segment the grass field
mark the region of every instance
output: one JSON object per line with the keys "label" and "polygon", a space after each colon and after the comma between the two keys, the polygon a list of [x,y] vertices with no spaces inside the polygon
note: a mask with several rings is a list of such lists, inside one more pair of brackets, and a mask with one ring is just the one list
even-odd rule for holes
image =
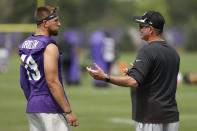
{"label": "grass field", "polygon": [[[92,86],[91,79],[85,72],[82,78],[82,83],[79,87],[73,86],[65,89],[70,100],[73,112],[78,116],[80,122],[80,126],[72,129],[72,131],[134,131],[134,124],[131,120],[131,110],[130,93],[129,88],[120,87],[116,88],[106,88],[98,89]],[[28,124],[27,117],[25,111],[26,105],[26,101],[22,91],[19,84],[19,64],[17,55],[13,55],[9,61],[9,70],[7,74],[0,74],[0,131],[28,131]],[[177,93],[177,98],[180,114],[180,126],[179,131],[197,131],[197,105],[195,101],[197,100],[197,85],[190,85],[182,84],[180,88],[178,88]],[[190,71],[197,71],[197,53],[181,53],[181,65],[180,70],[182,73]],[[134,61],[135,53],[131,54],[125,54],[120,56],[119,60],[123,60],[129,62],[127,63]]]}

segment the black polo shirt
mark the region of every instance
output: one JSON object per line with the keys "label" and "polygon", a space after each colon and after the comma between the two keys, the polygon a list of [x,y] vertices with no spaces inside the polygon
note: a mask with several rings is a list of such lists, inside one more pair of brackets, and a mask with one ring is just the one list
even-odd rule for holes
{"label": "black polo shirt", "polygon": [[175,95],[177,87],[177,77],[179,69],[180,59],[179,55],[174,48],[169,45],[164,41],[156,41],[144,46],[139,52],[134,63],[134,67],[129,70],[128,75],[134,78],[138,83],[139,87],[131,89],[132,107],[132,119],[139,122],[154,123],[168,123],[172,122],[179,121],[179,114],[176,101],[175,99]]}

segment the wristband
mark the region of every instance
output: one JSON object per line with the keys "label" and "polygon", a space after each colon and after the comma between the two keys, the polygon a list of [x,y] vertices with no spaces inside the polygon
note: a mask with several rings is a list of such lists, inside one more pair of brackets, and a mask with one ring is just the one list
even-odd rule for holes
{"label": "wristband", "polygon": [[65,112],[64,114],[65,116],[73,112],[72,111],[71,109],[69,112]]}
{"label": "wristband", "polygon": [[110,75],[108,73],[107,76],[105,79],[106,82],[110,82]]}

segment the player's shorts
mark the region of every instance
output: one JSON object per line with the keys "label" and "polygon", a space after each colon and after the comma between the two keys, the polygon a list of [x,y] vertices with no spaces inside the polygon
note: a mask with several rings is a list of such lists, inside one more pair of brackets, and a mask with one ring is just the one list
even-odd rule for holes
{"label": "player's shorts", "polygon": [[162,124],[153,124],[145,123],[135,122],[136,130],[137,131],[178,131],[179,123],[179,122],[170,123]]}
{"label": "player's shorts", "polygon": [[63,115],[64,114],[58,113],[59,114],[45,113],[27,113],[28,115],[29,125],[30,131],[70,131],[70,129],[69,125],[68,125],[66,120]]}

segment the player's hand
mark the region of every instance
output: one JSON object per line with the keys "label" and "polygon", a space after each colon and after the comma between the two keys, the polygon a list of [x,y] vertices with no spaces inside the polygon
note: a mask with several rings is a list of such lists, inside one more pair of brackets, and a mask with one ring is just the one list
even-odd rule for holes
{"label": "player's hand", "polygon": [[68,125],[72,126],[76,126],[75,127],[79,125],[79,122],[75,114],[71,112],[72,113],[68,114],[65,116],[68,123]]}
{"label": "player's hand", "polygon": [[86,67],[86,69],[88,72],[94,79],[99,80],[105,80],[105,79],[107,76],[101,68],[95,63],[94,62],[94,66],[97,68],[95,70],[90,67]]}

